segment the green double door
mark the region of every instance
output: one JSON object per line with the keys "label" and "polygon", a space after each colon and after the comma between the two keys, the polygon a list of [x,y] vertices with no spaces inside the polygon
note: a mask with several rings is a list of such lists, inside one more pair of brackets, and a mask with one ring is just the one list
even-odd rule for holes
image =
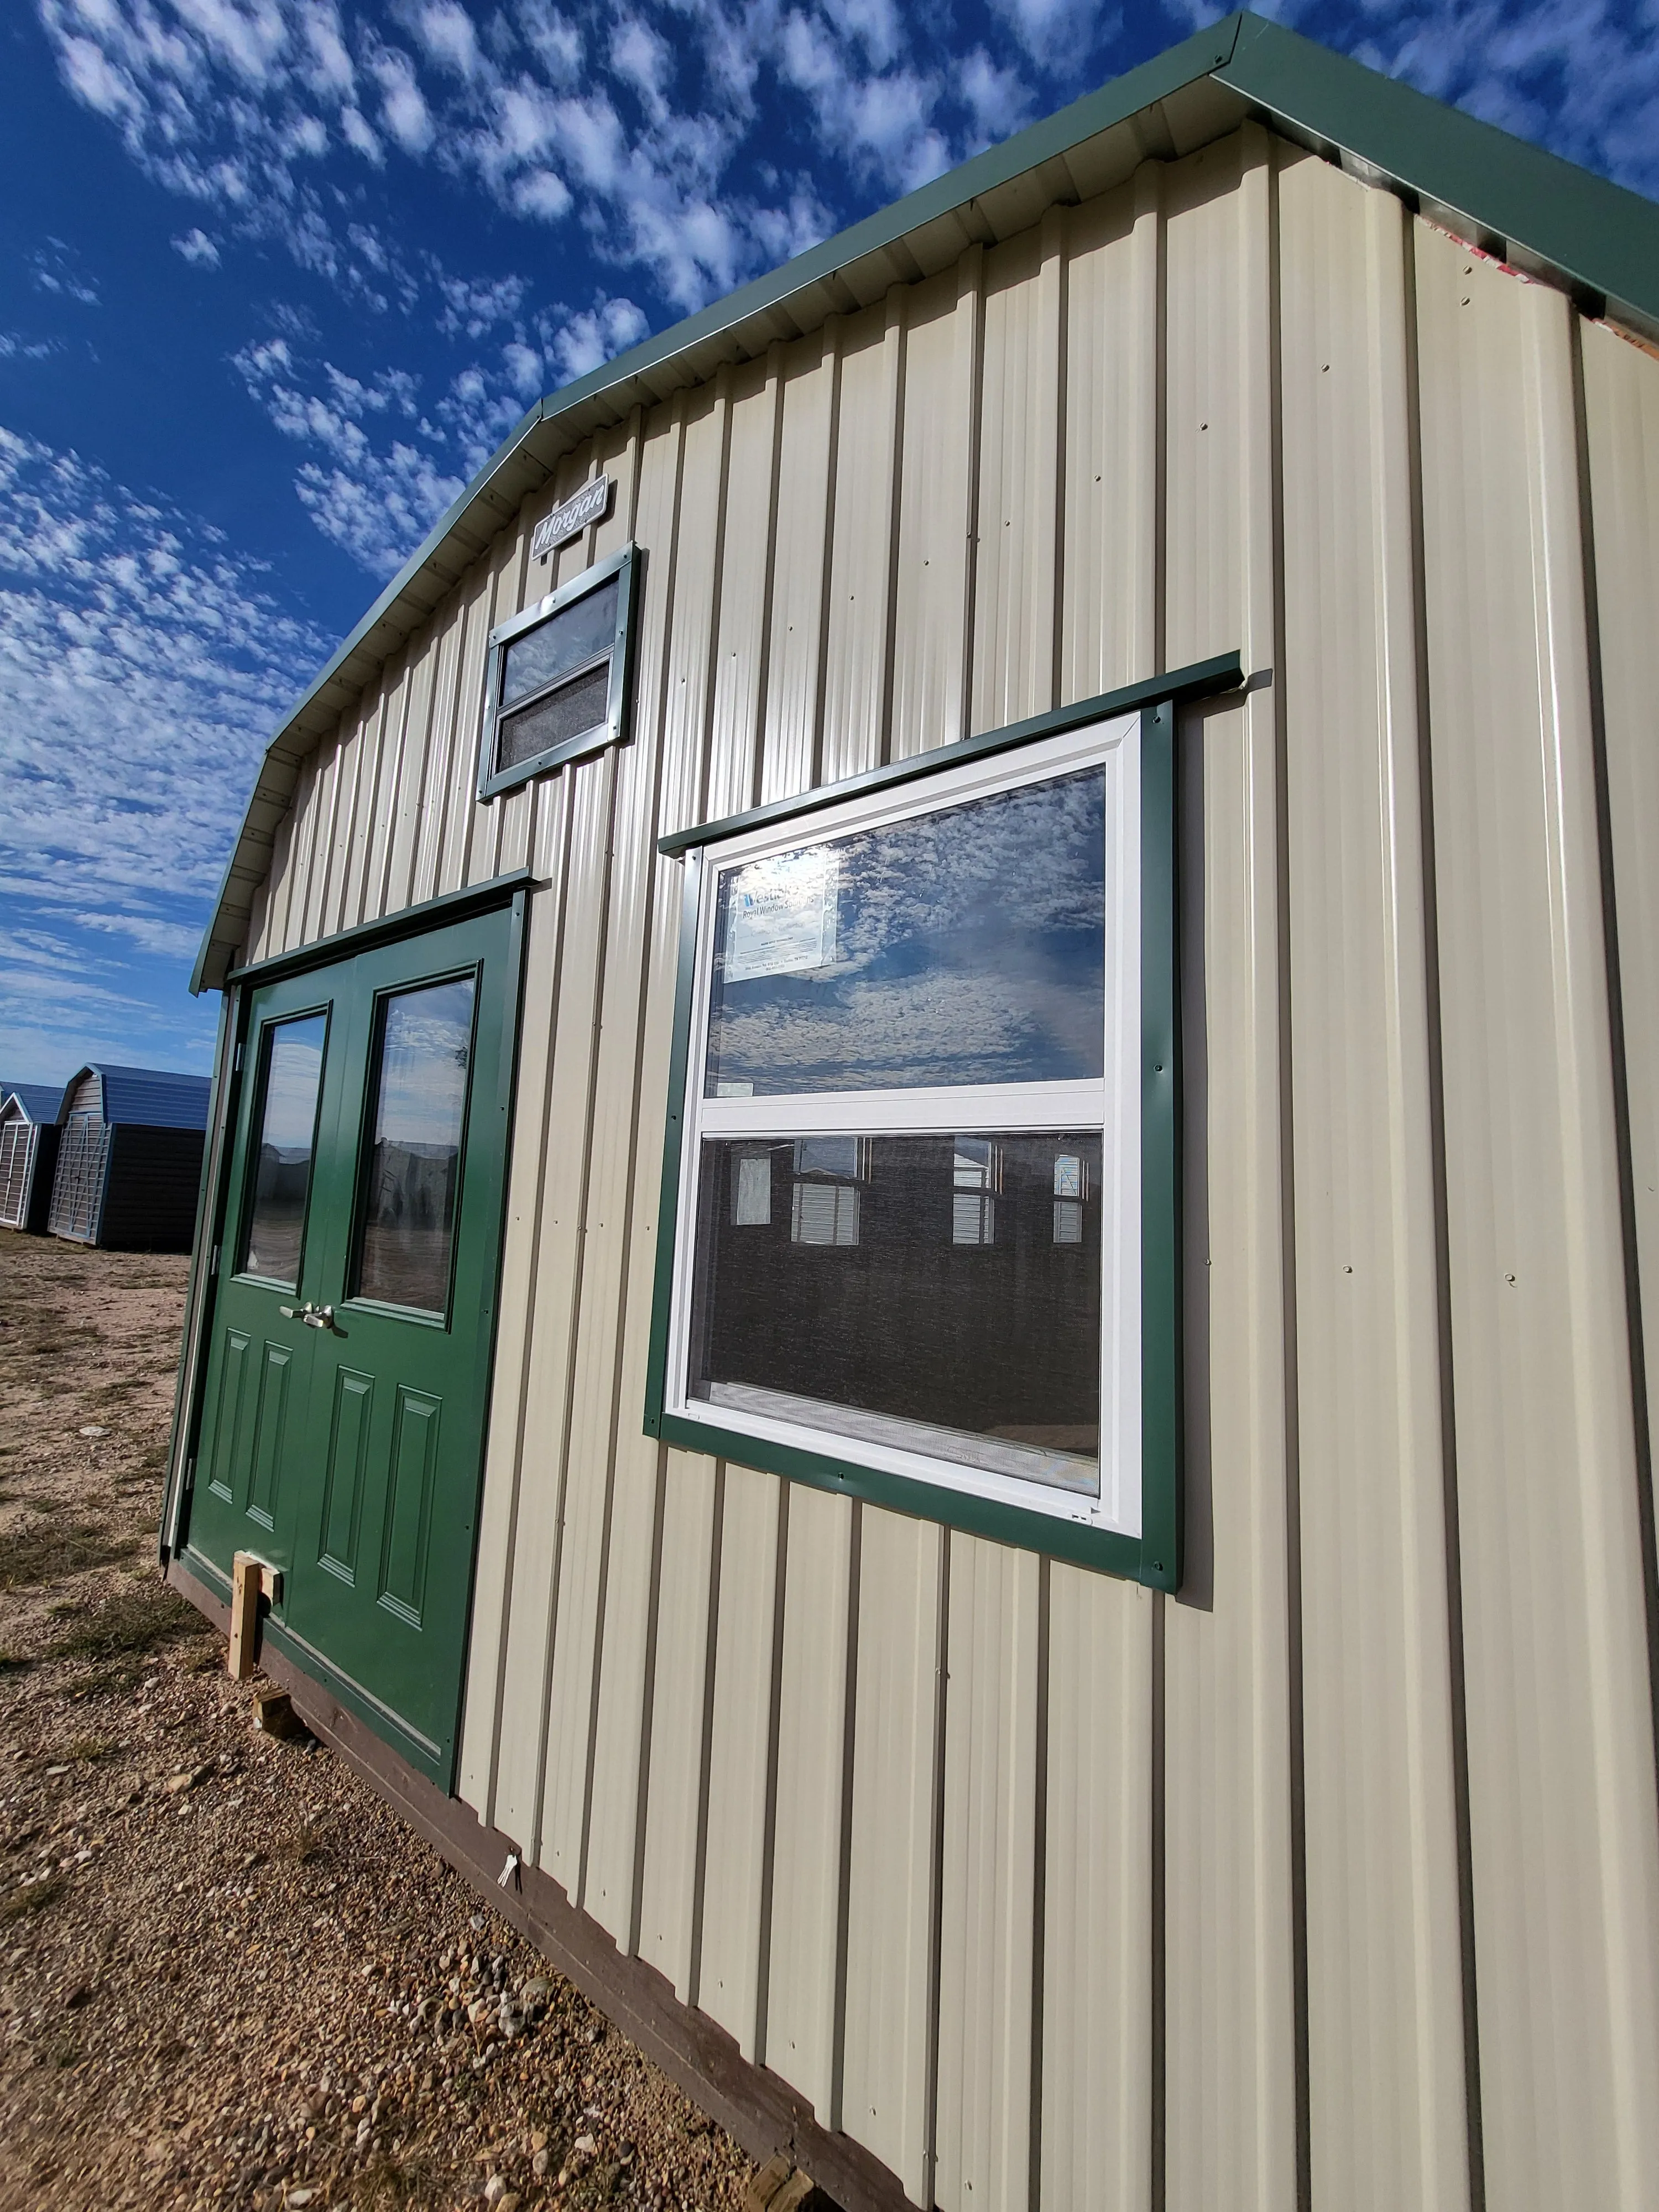
{"label": "green double door", "polygon": [[447,1789],[452,1778],[464,1666],[495,1308],[517,989],[515,915],[505,908],[252,989],[245,1009],[241,1065],[186,1541],[189,1553],[228,1577],[236,1551],[251,1551],[283,1571],[268,1631],[422,1771]]}

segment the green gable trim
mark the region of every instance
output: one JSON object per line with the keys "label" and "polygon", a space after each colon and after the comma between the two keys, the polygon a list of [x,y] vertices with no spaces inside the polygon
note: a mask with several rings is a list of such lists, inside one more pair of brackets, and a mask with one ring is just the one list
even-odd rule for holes
{"label": "green gable trim", "polygon": [[1659,324],[1659,206],[1644,198],[1271,22],[1244,13],[1231,57],[1213,75],[1293,132],[1356,156],[1411,192],[1431,215],[1436,207],[1460,216],[1504,251],[1519,248],[1524,261],[1547,264],[1592,298],[1581,303],[1598,313],[1603,301],[1650,324]]}

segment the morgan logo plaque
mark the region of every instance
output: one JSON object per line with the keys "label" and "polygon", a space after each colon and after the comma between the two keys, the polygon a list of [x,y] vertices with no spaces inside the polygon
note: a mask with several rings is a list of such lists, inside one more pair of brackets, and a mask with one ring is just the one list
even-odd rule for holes
{"label": "morgan logo plaque", "polygon": [[534,532],[532,543],[532,558],[541,562],[586,527],[605,518],[615,482],[606,475],[591,481],[572,497],[544,518]]}

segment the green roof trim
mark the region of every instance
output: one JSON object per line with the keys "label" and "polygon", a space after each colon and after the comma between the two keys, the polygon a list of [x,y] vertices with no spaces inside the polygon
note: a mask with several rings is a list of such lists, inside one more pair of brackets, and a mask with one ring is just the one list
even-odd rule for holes
{"label": "green roof trim", "polygon": [[813,327],[839,295],[860,301],[846,274],[887,255],[902,269],[912,242],[955,219],[963,235],[995,235],[982,207],[1024,179],[1035,179],[1050,204],[1077,197],[1066,160],[1091,141],[1170,103],[1152,136],[1169,144],[1168,118],[1181,107],[1203,142],[1254,112],[1298,142],[1333,155],[1528,271],[1565,284],[1588,313],[1608,312],[1659,338],[1659,205],[1284,28],[1242,10],[1220,21],[538,402],[523,418],[343,643],[292,710],[268,750],[191,976],[192,993],[222,986],[241,944],[254,895],[306,754],[440,603],[565,452],[598,428],[713,369],[685,370],[681,357],[735,358],[754,351],[759,335]]}
{"label": "green roof trim", "polygon": [[1436,206],[1461,216],[1498,245],[1565,276],[1598,311],[1603,302],[1641,322],[1659,325],[1659,206],[1643,197],[1267,21],[1242,13],[1231,55],[1213,74],[1294,133],[1358,157],[1390,182],[1409,187],[1431,214]]}

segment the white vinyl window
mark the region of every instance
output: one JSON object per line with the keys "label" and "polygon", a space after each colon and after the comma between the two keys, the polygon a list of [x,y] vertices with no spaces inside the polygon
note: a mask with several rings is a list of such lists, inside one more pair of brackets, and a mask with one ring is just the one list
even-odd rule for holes
{"label": "white vinyl window", "polygon": [[758,1440],[1133,1537],[1141,1531],[1140,972],[1140,716],[1131,714],[735,836],[706,849],[701,867],[661,1407],[682,1427]]}

